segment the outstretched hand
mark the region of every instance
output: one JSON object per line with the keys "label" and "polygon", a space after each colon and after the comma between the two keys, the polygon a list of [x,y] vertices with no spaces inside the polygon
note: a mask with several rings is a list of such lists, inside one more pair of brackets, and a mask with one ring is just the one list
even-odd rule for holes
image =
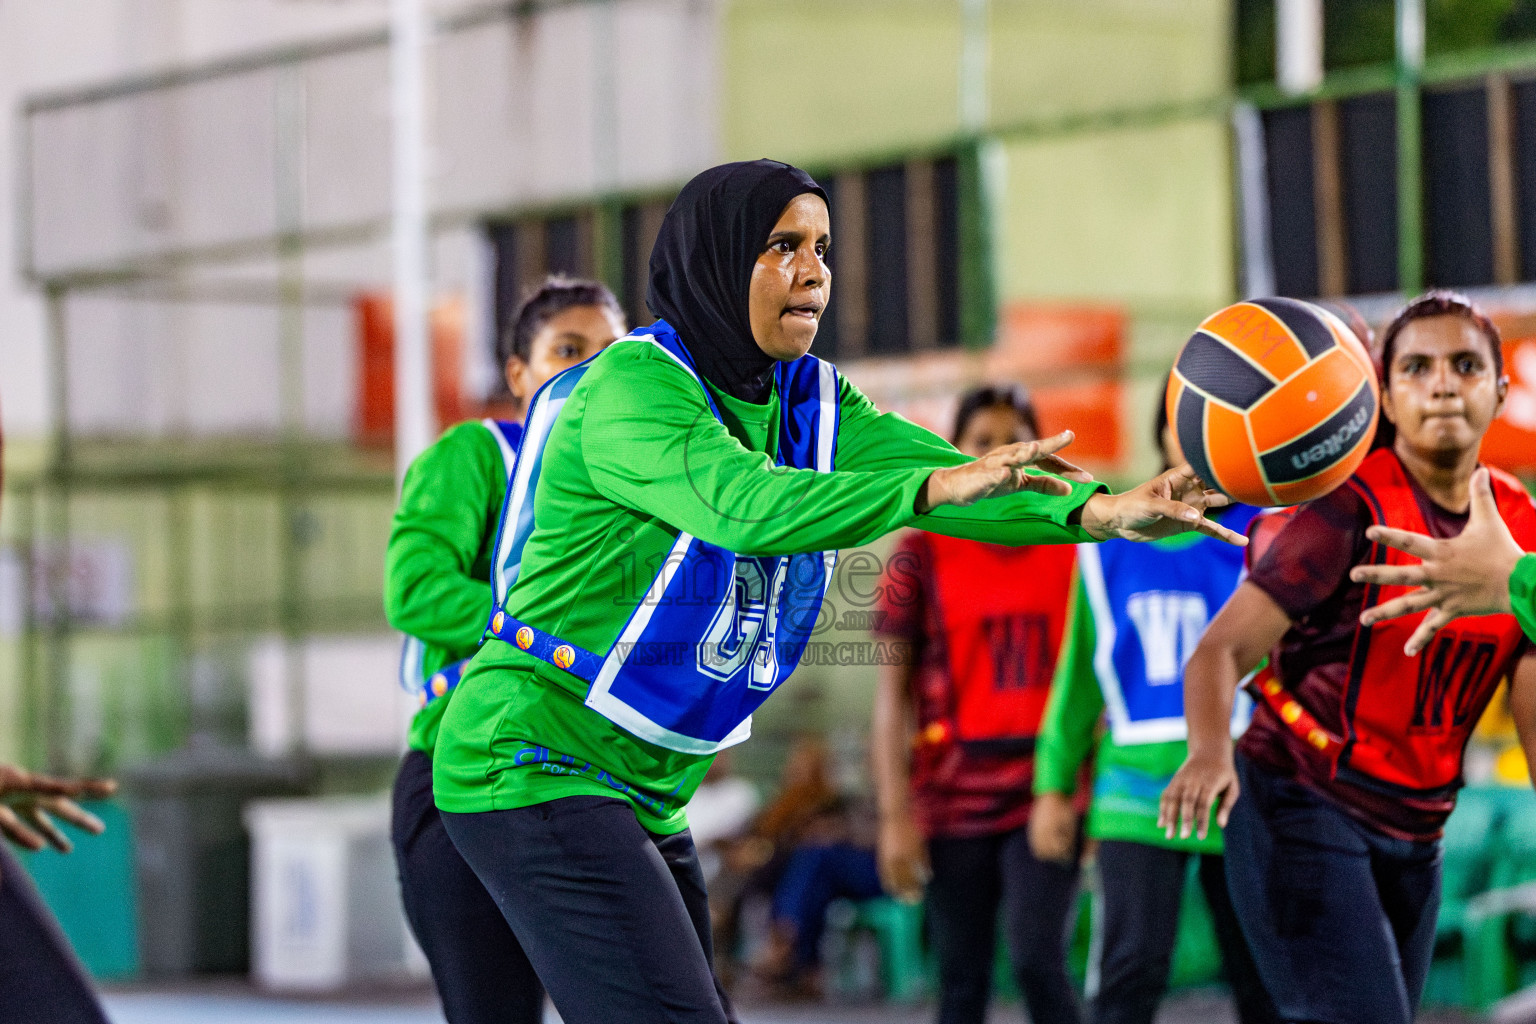
{"label": "outstretched hand", "polygon": [[1207,509],[1229,505],[1231,500],[1217,490],[1207,488],[1187,463],[1168,471],[1132,489],[1119,494],[1098,493],[1089,498],[1080,511],[1080,525],[1096,540],[1120,538],[1136,541],[1149,541],[1195,530],[1237,546],[1246,546],[1245,537],[1204,516]]}
{"label": "outstretched hand", "polygon": [[13,766],[0,764],[0,835],[28,850],[37,851],[49,846],[66,853],[73,849],[71,841],[54,823],[51,816],[56,816],[92,834],[101,834],[105,827],[101,820],[75,803],[75,798],[96,799],[111,796],[117,789],[115,781],[96,779],[59,779],[29,772]]}
{"label": "outstretched hand", "polygon": [[[1073,442],[1072,431],[1064,431],[1049,438],[1012,444],[999,448],[972,462],[936,470],[928,477],[916,500],[915,510],[922,515],[943,504],[964,507],[986,498],[1027,491],[1063,497],[1072,491],[1066,480],[1092,482],[1091,474],[1054,454]],[[1052,476],[1026,472],[1028,468],[1056,475]]]}
{"label": "outstretched hand", "polygon": [[1470,482],[1470,514],[1465,528],[1456,538],[1438,539],[1394,528],[1373,526],[1366,531],[1368,538],[1422,559],[1419,565],[1360,565],[1351,570],[1351,580],[1381,586],[1413,586],[1417,589],[1362,612],[1359,621],[1368,626],[1384,620],[1430,609],[1404,647],[1410,657],[1422,651],[1437,630],[1457,617],[1511,611],[1509,581],[1516,563],[1524,554],[1499,514],[1486,467],[1475,470]]}

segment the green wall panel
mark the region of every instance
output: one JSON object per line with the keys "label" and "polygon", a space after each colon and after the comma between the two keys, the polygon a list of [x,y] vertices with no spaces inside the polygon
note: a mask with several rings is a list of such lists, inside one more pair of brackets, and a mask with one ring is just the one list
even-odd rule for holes
{"label": "green wall panel", "polygon": [[728,159],[773,158],[811,163],[845,154],[903,150],[915,144],[948,138],[958,132],[958,66],[961,38],[958,1],[919,0],[739,0],[725,11],[720,55],[723,81],[721,104],[723,150]]}
{"label": "green wall panel", "polygon": [[1115,111],[1207,99],[1225,92],[1229,81],[1229,3],[1218,0],[993,0],[991,21],[990,100],[992,124],[1002,126],[1060,116]]}
{"label": "green wall panel", "polygon": [[[963,29],[960,0],[737,0],[725,10],[721,42],[723,150],[729,159],[768,155],[812,163],[931,147],[961,133],[959,90]],[[992,0],[988,22],[989,125],[1002,129],[1071,115],[1129,111],[1220,96],[1229,85],[1229,3],[1217,0]]]}
{"label": "green wall panel", "polygon": [[1003,300],[1064,298],[1104,300],[1163,307],[1218,305],[1230,297],[1233,286],[1233,218],[1228,126],[1223,119],[1212,118],[1034,139],[1007,145],[1000,271]]}

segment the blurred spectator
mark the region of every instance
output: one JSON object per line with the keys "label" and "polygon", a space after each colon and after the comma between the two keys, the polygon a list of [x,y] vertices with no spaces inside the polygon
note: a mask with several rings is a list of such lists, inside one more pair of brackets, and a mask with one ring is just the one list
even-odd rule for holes
{"label": "blurred spectator", "polygon": [[805,735],[791,744],[781,773],[778,792],[740,836],[715,841],[720,858],[719,872],[710,884],[717,972],[724,983],[729,984],[742,946],[742,910],[754,898],[771,898],[785,872],[794,851],[804,842],[828,842],[837,836],[838,819],[843,803],[832,782],[829,752],[822,738]]}
{"label": "blurred spectator", "polygon": [[[1008,547],[914,531],[902,539],[881,581],[879,633],[909,643],[911,657],[881,667],[872,728],[872,744],[880,812],[879,869],[887,890],[913,900],[926,892],[929,932],[940,966],[940,1024],[984,1021],[991,992],[998,915],[1001,911],[1015,976],[1032,1020],[1074,1024],[1080,1015],[1066,965],[1066,944],[1079,879],[1075,856],[1060,864],[1037,859],[1027,841],[1036,738],[1061,641],[1074,564],[1072,546]],[[987,386],[968,393],[959,404],[953,438],[959,450],[972,456],[1040,436],[1034,408],[1021,388]]]}
{"label": "blurred spectator", "polygon": [[728,748],[717,755],[688,807],[689,828],[707,881],[712,882],[719,875],[722,865],[720,847],[744,835],[761,803],[757,789],[748,781],[734,774],[732,753]]}
{"label": "blurred spectator", "polygon": [[873,844],[867,835],[834,842],[820,842],[799,847],[791,853],[773,894],[770,932],[767,946],[755,968],[760,978],[774,986],[777,994],[792,998],[820,998],[822,991],[820,947],[829,906],[838,899],[865,900],[883,895]]}

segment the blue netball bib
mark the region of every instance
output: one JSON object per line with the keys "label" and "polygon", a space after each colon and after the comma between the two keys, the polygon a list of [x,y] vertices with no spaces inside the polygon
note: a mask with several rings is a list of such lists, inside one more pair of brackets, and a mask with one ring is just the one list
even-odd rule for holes
{"label": "blue netball bib", "polygon": [[[1079,567],[1096,630],[1095,671],[1103,693],[1113,741],[1122,746],[1187,739],[1183,702],[1184,668],[1209,623],[1245,577],[1244,549],[1202,535],[1195,543],[1174,547],[1122,541],[1079,545]],[[1221,524],[1241,534],[1259,510],[1246,506],[1233,506],[1221,517]],[[1241,688],[1234,703],[1233,736],[1240,735],[1247,724],[1252,702]]]}
{"label": "blue netball bib", "polygon": [[[445,667],[428,679],[424,672],[425,643],[416,637],[405,635],[403,644],[399,670],[400,685],[409,693],[417,695],[422,706],[456,686],[465,663],[461,661]],[[516,462],[518,445],[524,429],[517,423],[487,418],[481,421],[495,440],[502,456],[507,482],[511,480]]]}
{"label": "blue netball bib", "polygon": [[[589,365],[582,363],[552,380],[534,399],[499,531],[494,568],[498,606],[488,632],[589,683],[586,705],[636,737],[676,751],[709,754],[748,738],[752,713],[796,667],[808,642],[831,578],[836,552],[760,557],[741,556],[681,532],[646,593],[607,652],[589,652],[512,617],[504,603],[521,570],[522,553],[535,527],[534,502],[550,428]],[[839,420],[838,376],[833,365],[808,355],[775,368],[781,411],[778,465],[831,473]],[[674,330],[663,320],[620,341],[656,345],[697,383],[717,421],[721,414]]]}

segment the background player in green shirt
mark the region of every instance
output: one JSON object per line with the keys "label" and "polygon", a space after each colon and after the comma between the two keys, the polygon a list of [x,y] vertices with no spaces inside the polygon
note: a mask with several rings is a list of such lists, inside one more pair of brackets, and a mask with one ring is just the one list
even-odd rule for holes
{"label": "background player in green shirt", "polygon": [[[490,568],[495,531],[515,453],[519,425],[488,421],[458,423],[413,461],[406,474],[387,552],[385,607],[391,625],[408,635],[401,679],[424,700],[411,725],[408,747],[394,786],[392,833],[407,918],[428,959],[449,1024],[535,1024],[543,1018],[543,988],[491,897],[451,844],[431,797],[432,757],[441,718],[455,691],[447,686],[457,663],[474,655],[493,604]],[[498,339],[497,355],[512,395],[525,406],[539,386],[562,370],[591,356],[624,332],[624,319],[615,297],[598,282],[551,278],[528,298]]]}
{"label": "background player in green shirt", "polygon": [[[681,731],[692,713],[708,721],[726,697],[746,703],[759,666],[777,656],[773,629],[787,629],[780,615],[790,579],[759,592],[744,562],[817,568],[820,552],[862,544],[904,525],[1006,543],[1068,542],[1117,536],[1149,538],[1196,529],[1243,542],[1200,514],[1205,505],[1225,503],[1182,468],[1123,495],[1110,495],[1055,455],[1071,435],[1004,447],[976,461],[899,416],[884,415],[827,365],[804,361],[828,295],[829,216],[823,191],[804,172],[769,160],[713,168],[687,184],[668,213],[651,257],[650,307],[664,319],[550,383],[534,405],[528,429],[541,431],[536,461],[527,438],[508,505],[519,509],[520,570],[499,615],[514,623],[477,652],[442,723],[434,769],[435,797],[454,843],[495,897],[567,1024],[725,1021],[728,1012],[711,974],[707,897],[683,811],[718,748],[747,735],[743,720],[721,742]],[[674,668],[647,661],[667,651],[615,646],[631,625],[691,614],[684,602],[655,604],[644,597],[673,592],[671,552],[703,549],[728,555],[743,591],[732,605],[729,578],[681,581],[741,615],[732,628],[751,631],[750,662],[685,706],[671,733],[604,704],[603,674],[577,675],[594,659],[625,677],[688,694],[728,647],[697,635]],[[802,460],[808,430],[815,435],[815,466],[776,464],[787,452]],[[798,391],[808,374],[822,383],[819,404]],[[779,681],[770,671],[757,699]]]}
{"label": "background player in green shirt", "polygon": [[1491,490],[1487,469],[1474,471],[1470,483],[1470,515],[1465,529],[1455,537],[1441,539],[1376,525],[1366,530],[1369,538],[1423,559],[1421,565],[1401,566],[1372,565],[1356,566],[1350,574],[1353,581],[1382,585],[1417,586],[1421,589],[1362,612],[1361,621],[1366,625],[1426,609],[1430,610],[1404,649],[1410,657],[1423,649],[1437,629],[1458,617],[1513,612],[1526,635],[1536,641],[1536,555],[1523,552],[1501,518]]}
{"label": "background player in green shirt", "polygon": [[[1244,553],[1194,533],[1142,545],[1110,544],[1081,547],[1067,629],[1036,747],[1035,804],[1029,827],[1034,855],[1045,861],[1076,862],[1081,834],[1098,842],[1090,1018],[1095,1024],[1151,1024],[1167,987],[1179,926],[1182,897],[1191,856],[1198,858],[1197,875],[1211,913],[1223,960],[1242,1024],[1268,1024],[1277,1020],[1244,940],[1228,894],[1219,828],[1205,837],[1171,838],[1158,826],[1159,798],[1188,753],[1182,703],[1183,668],[1206,624],[1242,580]],[[1184,458],[1160,403],[1153,430],[1167,467]],[[1082,829],[1075,798],[1086,762],[1093,766],[1092,802]],[[1217,513],[1228,527],[1245,530],[1258,510],[1235,504]],[[1247,712],[1239,710],[1232,722],[1235,733],[1247,726]]]}

